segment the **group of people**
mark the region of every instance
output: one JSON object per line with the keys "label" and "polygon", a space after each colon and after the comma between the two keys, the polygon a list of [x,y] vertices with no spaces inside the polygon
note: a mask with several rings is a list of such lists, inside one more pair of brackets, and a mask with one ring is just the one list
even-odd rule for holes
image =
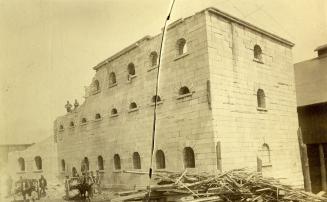
{"label": "group of people", "polygon": [[88,171],[90,172],[83,172],[81,176],[77,175],[72,177],[66,176],[65,183],[66,197],[69,198],[75,197],[76,192],[71,193],[69,192],[77,189],[79,191],[78,194],[80,198],[92,198],[95,193],[101,193],[101,188],[100,183],[101,185],[101,179],[99,171],[96,171],[96,175],[95,177],[93,171]]}
{"label": "group of people", "polygon": [[[45,179],[43,175],[41,175],[40,179],[24,179],[21,175],[19,179],[15,184],[14,195],[14,199],[16,199],[16,196],[21,194],[23,198],[24,202],[25,201],[29,198],[32,202],[40,198],[41,197],[46,195],[47,184],[47,180]],[[8,177],[8,183],[7,181],[8,189],[8,196],[12,195],[12,179]]]}

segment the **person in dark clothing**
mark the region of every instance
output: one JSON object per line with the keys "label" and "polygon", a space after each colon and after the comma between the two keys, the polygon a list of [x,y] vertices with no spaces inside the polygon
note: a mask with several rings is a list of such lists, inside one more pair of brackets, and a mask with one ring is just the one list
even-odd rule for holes
{"label": "person in dark clothing", "polygon": [[24,201],[26,200],[26,195],[30,196],[30,187],[31,189],[30,184],[30,183],[26,178],[24,181],[23,179],[21,183],[22,193]]}
{"label": "person in dark clothing", "polygon": [[40,194],[41,196],[45,196],[46,194],[45,190],[47,187],[47,182],[43,175],[41,175],[41,178],[39,180]]}

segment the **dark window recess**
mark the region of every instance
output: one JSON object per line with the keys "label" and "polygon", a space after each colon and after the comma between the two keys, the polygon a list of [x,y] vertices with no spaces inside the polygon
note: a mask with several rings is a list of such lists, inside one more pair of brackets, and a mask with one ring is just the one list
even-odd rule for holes
{"label": "dark window recess", "polygon": [[134,102],[132,102],[129,107],[130,110],[135,109],[137,108],[137,104]]}
{"label": "dark window recess", "polygon": [[19,168],[20,171],[25,171],[25,162],[24,158],[20,157],[18,160]]}
{"label": "dark window recess", "polygon": [[153,67],[157,65],[158,65],[158,56],[157,52],[153,51],[152,53],[151,51],[150,58],[151,66]]}
{"label": "dark window recess", "polygon": [[182,38],[178,40],[177,43],[177,53],[178,55],[182,55],[186,53],[187,51],[186,40],[183,38]]}
{"label": "dark window recess", "polygon": [[136,169],[141,169],[141,161],[140,156],[138,152],[134,152],[133,155],[133,168]]}
{"label": "dark window recess", "polygon": [[116,170],[120,170],[121,168],[121,163],[120,156],[117,154],[115,154],[114,157],[114,166]]}
{"label": "dark window recess", "polygon": [[260,46],[259,45],[255,45],[254,48],[253,52],[254,56],[254,60],[255,59],[259,61],[262,61],[262,50]]}
{"label": "dark window recess", "polygon": [[101,119],[101,116],[98,112],[95,116],[96,121],[97,120]]}
{"label": "dark window recess", "polygon": [[260,108],[266,108],[265,94],[263,90],[262,89],[258,89],[257,94],[257,106]]}
{"label": "dark window recess", "polygon": [[179,95],[183,95],[191,93],[190,92],[189,88],[185,86],[184,86],[182,87],[181,87],[179,91]]}
{"label": "dark window recess", "polygon": [[100,154],[100,156],[98,156],[98,169],[100,170],[104,170],[104,163],[103,158]]}
{"label": "dark window recess", "polygon": [[164,169],[166,167],[165,162],[165,156],[163,151],[162,150],[158,150],[156,153],[156,168],[159,169]]}
{"label": "dark window recess", "polygon": [[153,104],[154,103],[157,102],[157,103],[161,101],[161,97],[159,95],[155,96],[157,95],[154,95],[151,100]]}
{"label": "dark window recess", "polygon": [[116,78],[116,76],[114,72],[111,72],[109,75],[109,85],[113,85],[117,83]]}
{"label": "dark window recess", "polygon": [[115,108],[114,107],[111,111],[111,115],[117,115],[118,114],[118,110]]}
{"label": "dark window recess", "polygon": [[183,152],[184,158],[184,164],[185,168],[195,168],[195,161],[194,152],[192,148],[190,147],[185,147]]}
{"label": "dark window recess", "polygon": [[63,158],[61,161],[61,171],[64,172],[66,168],[65,161]]}
{"label": "dark window recess", "polygon": [[35,159],[36,169],[38,170],[42,170],[42,158],[40,156],[36,156]]}

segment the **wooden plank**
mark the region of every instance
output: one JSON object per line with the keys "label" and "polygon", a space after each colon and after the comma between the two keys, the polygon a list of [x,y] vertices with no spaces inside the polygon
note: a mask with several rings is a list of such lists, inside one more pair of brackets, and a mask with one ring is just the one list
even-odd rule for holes
{"label": "wooden plank", "polygon": [[298,138],[300,149],[300,153],[302,165],[303,174],[304,178],[304,187],[305,191],[310,192],[312,191],[311,186],[311,182],[310,173],[308,157],[306,144],[303,143],[303,138],[301,128],[299,128],[298,131]]}
{"label": "wooden plank", "polygon": [[213,201],[211,200],[218,201],[224,201],[218,196],[211,196],[213,197],[208,197],[196,199],[188,201],[189,202],[198,202]]}
{"label": "wooden plank", "polygon": [[325,191],[327,190],[326,173],[326,169],[324,153],[323,146],[322,144],[319,144],[319,152],[320,166],[321,178],[322,190]]}
{"label": "wooden plank", "polygon": [[126,200],[135,199],[144,198],[146,196],[147,192],[142,192],[140,193],[134,194],[126,196],[119,197],[112,199],[111,198],[111,202],[121,202]]}

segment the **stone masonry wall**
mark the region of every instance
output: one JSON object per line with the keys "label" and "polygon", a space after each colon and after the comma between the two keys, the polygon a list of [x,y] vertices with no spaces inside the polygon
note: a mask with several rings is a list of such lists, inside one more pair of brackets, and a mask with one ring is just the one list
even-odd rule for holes
{"label": "stone masonry wall", "polygon": [[[58,160],[57,151],[57,146],[54,141],[52,136],[48,138],[31,146],[25,150],[21,151],[15,151],[9,153],[8,162],[8,170],[11,176],[16,180],[21,176],[24,178],[35,179],[39,179],[42,174],[45,177],[49,183],[58,183],[58,171],[57,158]],[[38,170],[36,166],[35,159],[36,156],[40,156],[42,160],[42,169]],[[25,162],[25,171],[21,171],[19,166],[18,159],[23,158]]]}
{"label": "stone masonry wall", "polygon": [[[263,144],[269,145],[271,163],[263,167],[263,173],[284,179],[290,184],[303,185],[301,166],[297,136],[298,123],[297,119],[295,91],[291,47],[270,38],[212,13],[208,13],[206,17],[207,33],[209,52],[210,74],[215,141],[221,141],[222,155],[222,166],[223,170],[246,167],[257,168],[257,157]],[[266,110],[257,109],[257,89],[263,89],[265,94]],[[257,44],[262,48],[262,63],[254,61],[253,47]]]}
{"label": "stone masonry wall", "polygon": [[[152,135],[153,111],[154,107],[150,101],[155,92],[155,81],[157,68],[150,67],[149,56],[152,51],[159,53],[161,34],[150,39],[140,42],[137,47],[103,66],[97,70],[94,78],[100,82],[101,92],[87,97],[84,103],[77,109],[57,119],[54,125],[55,133],[58,138],[58,165],[63,158],[66,163],[66,168],[62,175],[71,174],[71,170],[74,166],[80,173],[81,161],[86,156],[90,162],[90,170],[97,170],[97,158],[100,154],[104,160],[103,183],[110,186],[134,186],[147,185],[148,181],[147,175],[124,173],[122,170],[133,170],[132,156],[133,152],[139,152],[141,159],[141,169],[136,171],[148,172],[150,164],[151,139]],[[206,86],[206,82],[209,77],[205,17],[204,13],[200,13],[169,27],[163,52],[160,80],[159,94],[163,102],[157,106],[157,119],[156,150],[160,149],[165,153],[166,170],[179,171],[184,170],[183,159],[183,148],[192,147],[195,154],[195,168],[189,172],[215,170],[215,151],[213,136],[211,112],[208,107]],[[179,38],[185,38],[187,42],[187,53],[181,56],[177,56],[176,43]],[[136,76],[131,82],[127,82],[127,66],[131,62],[135,63]],[[182,86],[187,86],[193,93],[189,96],[182,98],[177,93]],[[113,71],[116,73],[117,85],[109,88],[108,74]],[[119,154],[121,159],[121,170],[115,170],[113,159],[114,154]],[[128,106],[132,102],[136,102],[138,106],[138,111],[129,112]],[[113,107],[118,109],[118,116],[111,117],[110,112]],[[89,121],[81,126],[80,121],[84,116]],[[101,113],[101,120],[95,120],[95,113]],[[75,127],[69,127],[70,120],[75,122]],[[64,130],[59,132],[59,127],[62,123]]]}

